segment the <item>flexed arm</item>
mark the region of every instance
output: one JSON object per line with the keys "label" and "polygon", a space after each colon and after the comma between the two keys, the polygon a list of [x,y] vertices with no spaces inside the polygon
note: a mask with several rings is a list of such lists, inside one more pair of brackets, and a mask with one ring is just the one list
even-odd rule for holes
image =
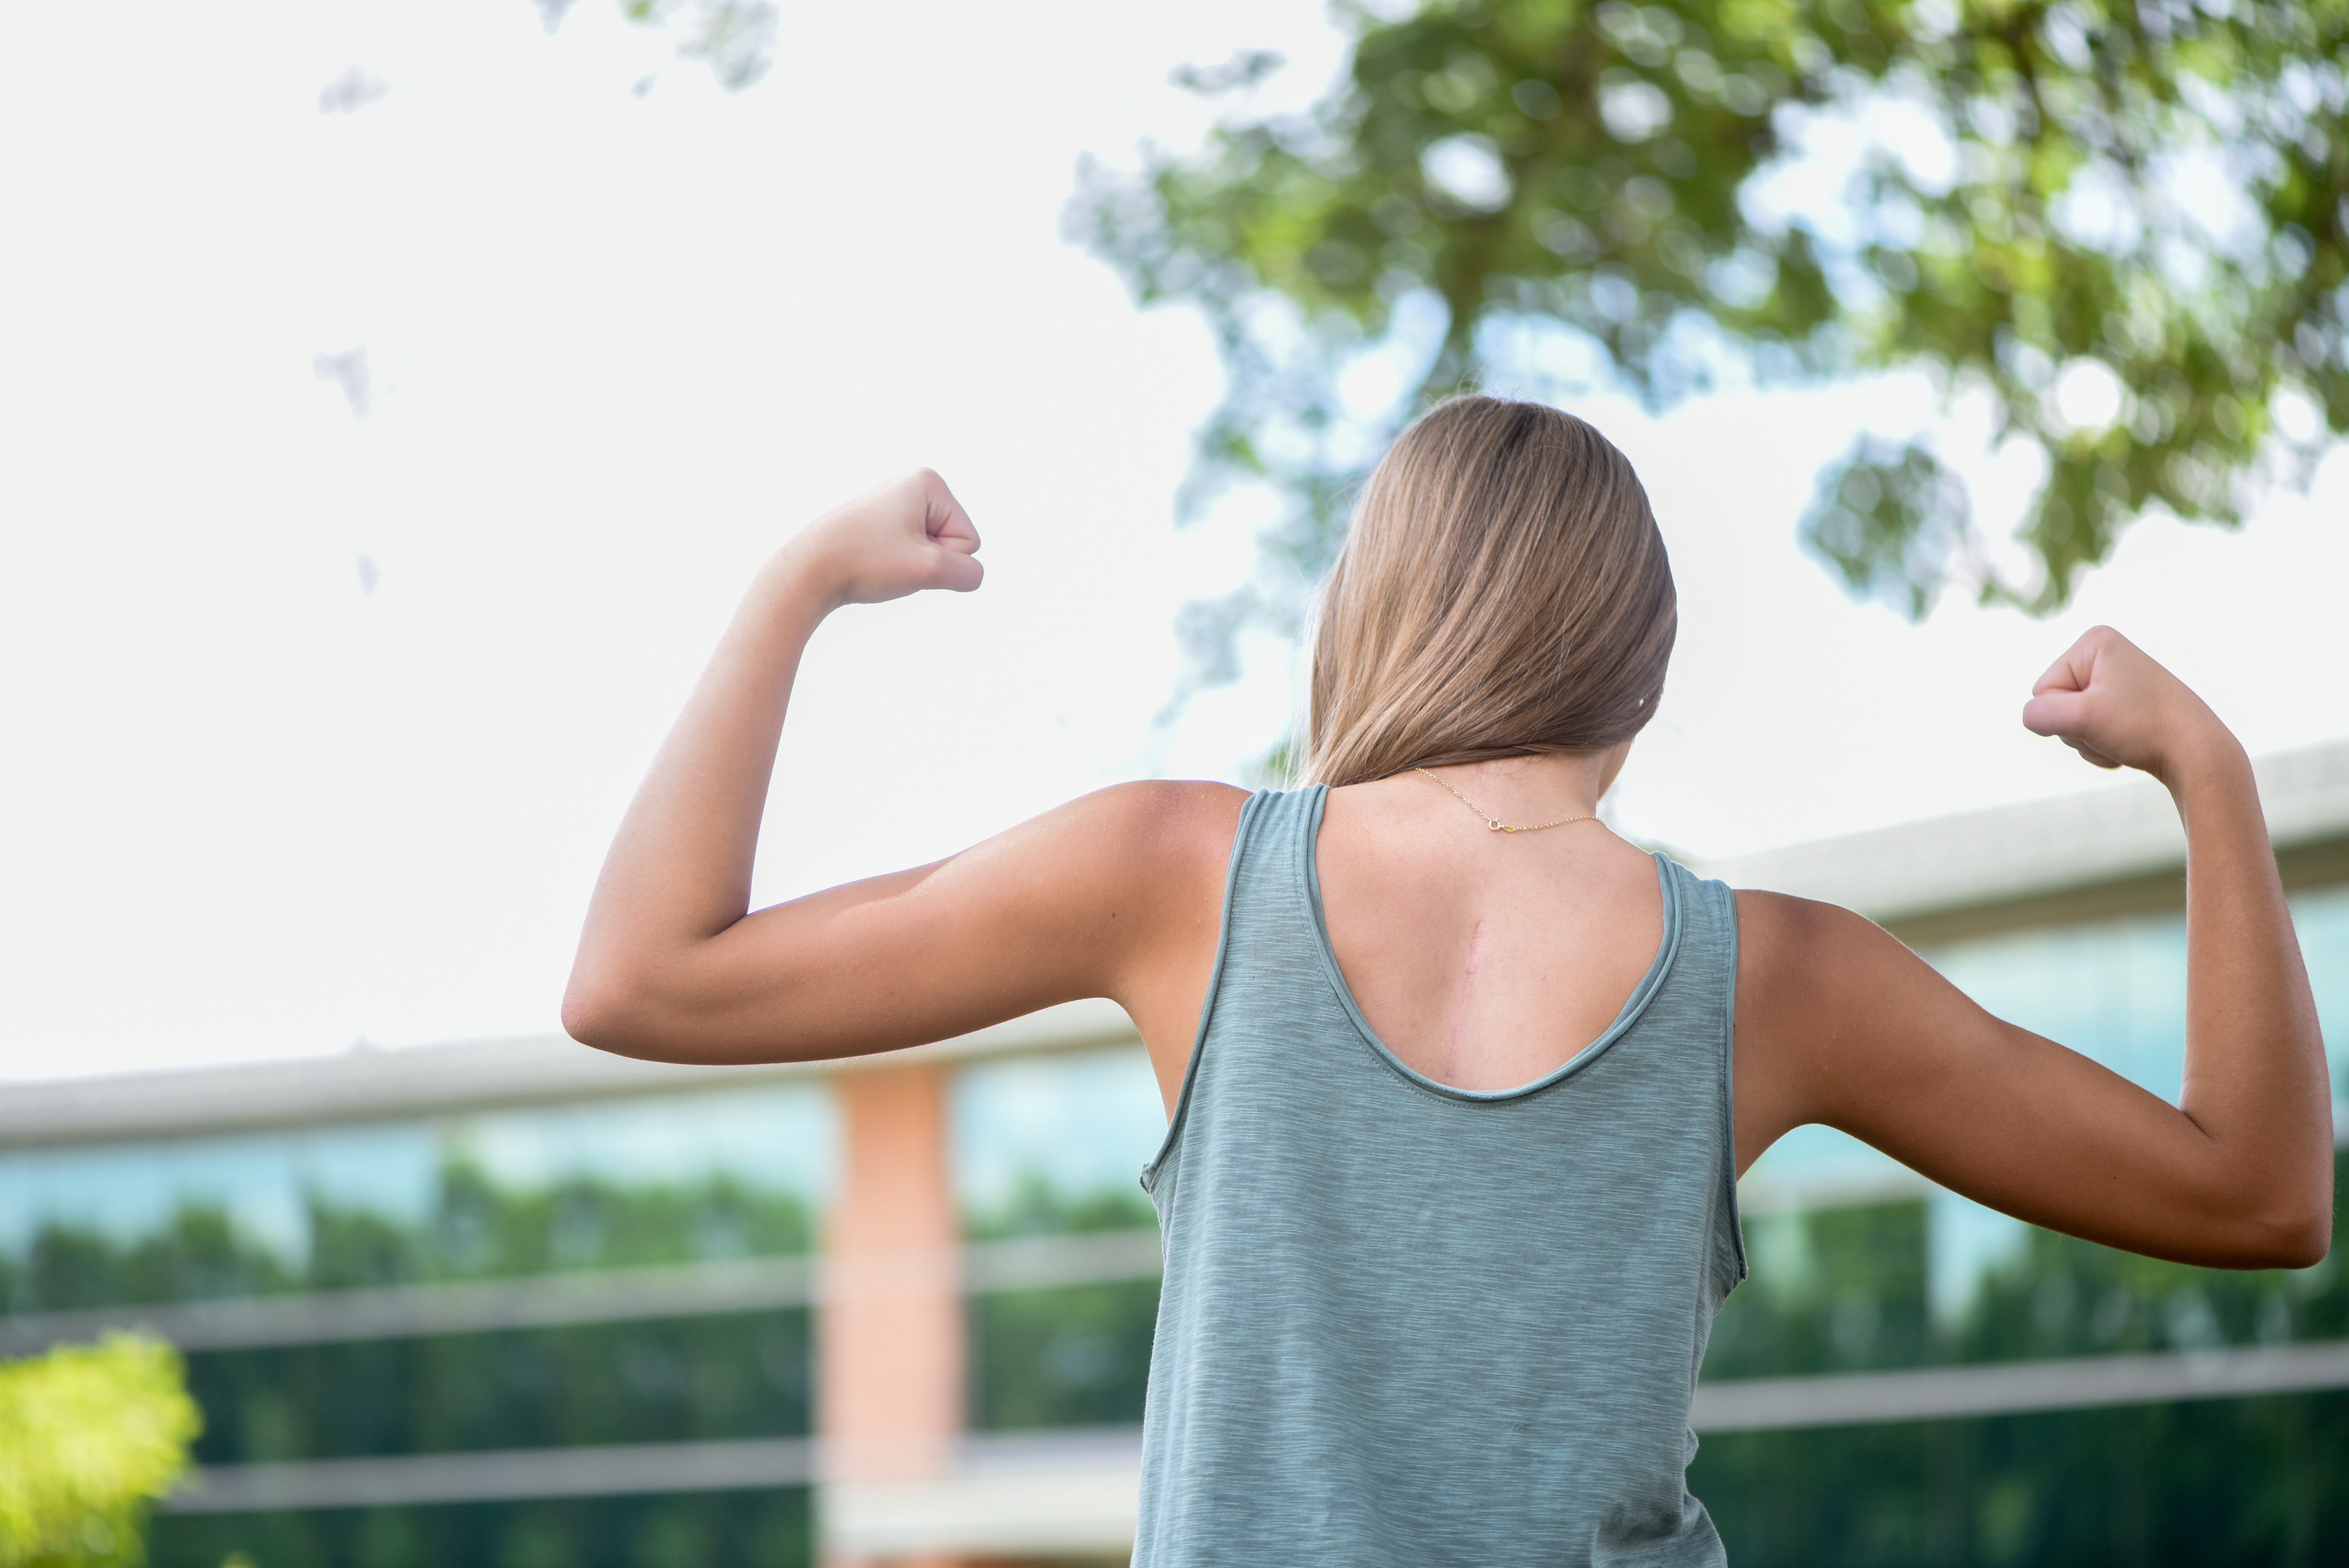
{"label": "flexed arm", "polygon": [[1877,927],[1839,909],[1771,894],[1742,893],[1736,1082],[1740,1169],[1791,1127],[1816,1120],[1852,1133],[1953,1189],[2034,1223],[2139,1252],[2220,1267],[2302,1266],[2322,1258],[2331,1237],[2333,1137],[2328,1075],[2313,1000],[2276,871],[2248,760],[2237,741],[2189,690],[2116,632],[2089,631],[2040,680],[2023,714],[2028,728],[2060,738],[2097,765],[2139,767],[2168,786],[2187,830],[2188,1019],[2185,1081],[2175,1106],[2064,1047],[1990,1016]]}
{"label": "flexed arm", "polygon": [[803,1060],[863,1054],[938,1040],[1065,1000],[1107,995],[1127,1006],[1166,1073],[1178,1076],[1213,955],[1222,869],[1237,809],[1237,792],[1213,785],[1141,784],[1095,793],[948,859],[749,912],[752,858],[793,679],[807,640],[833,609],[938,587],[969,591],[981,582],[977,530],[941,479],[923,471],[819,518],[761,569],[623,820],[593,897],[562,1015],[574,1039],[623,1054],[681,1062]]}

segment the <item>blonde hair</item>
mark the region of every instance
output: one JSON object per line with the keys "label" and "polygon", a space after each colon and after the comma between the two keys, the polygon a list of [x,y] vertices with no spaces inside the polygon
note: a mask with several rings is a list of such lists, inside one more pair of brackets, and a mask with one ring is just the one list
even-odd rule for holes
{"label": "blonde hair", "polygon": [[1337,786],[1381,778],[1411,767],[1606,747],[1636,734],[1654,713],[1676,633],[1676,597],[1665,550],[1643,489],[1625,456],[1585,421],[1547,406],[1470,394],[1442,403],[1402,432],[1365,484],[1347,540],[1319,599],[1301,779]]}

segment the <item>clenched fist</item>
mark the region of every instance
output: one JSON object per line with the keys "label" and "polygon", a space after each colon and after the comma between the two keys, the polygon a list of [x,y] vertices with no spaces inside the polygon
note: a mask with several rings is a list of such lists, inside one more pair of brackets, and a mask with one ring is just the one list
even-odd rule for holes
{"label": "clenched fist", "polygon": [[2105,768],[2135,767],[2171,784],[2179,769],[2213,753],[2238,754],[2240,747],[2209,707],[2175,676],[2110,627],[2098,626],[2088,630],[2037,680],[2022,716],[2024,725],[2033,732],[2060,739],[2092,763]]}
{"label": "clenched fist", "polygon": [[984,568],[975,557],[981,542],[968,515],[936,472],[923,468],[877,488],[819,517],[794,537],[781,554],[832,605],[884,602],[930,587],[968,592],[980,586]]}

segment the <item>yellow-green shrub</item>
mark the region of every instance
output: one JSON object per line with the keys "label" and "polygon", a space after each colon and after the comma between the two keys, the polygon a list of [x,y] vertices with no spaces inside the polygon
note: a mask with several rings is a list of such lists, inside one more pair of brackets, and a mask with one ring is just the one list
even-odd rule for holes
{"label": "yellow-green shrub", "polygon": [[37,1357],[0,1364],[0,1568],[60,1568],[86,1564],[134,1564],[144,1559],[143,1526],[148,1504],[167,1492],[186,1467],[190,1443],[201,1429],[201,1415],[185,1390],[181,1358],[170,1345],[140,1335],[110,1334],[99,1345],[61,1346]]}

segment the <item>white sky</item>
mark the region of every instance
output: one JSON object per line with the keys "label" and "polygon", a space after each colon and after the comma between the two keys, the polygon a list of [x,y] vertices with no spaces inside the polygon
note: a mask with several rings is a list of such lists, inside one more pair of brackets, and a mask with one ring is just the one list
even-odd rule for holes
{"label": "white sky", "polygon": [[[1149,773],[1234,777],[1287,721],[1289,660],[1262,646],[1250,680],[1153,727],[1177,670],[1169,626],[1181,602],[1237,583],[1253,557],[1244,527],[1173,528],[1170,497],[1219,376],[1203,330],[1182,313],[1137,314],[1107,268],[1059,237],[1078,156],[1195,139],[1206,111],[1166,83],[1171,67],[1268,44],[1297,62],[1268,91],[1294,102],[1330,78],[1339,54],[1317,5],[787,6],[779,67],[731,97],[594,0],[550,37],[525,0],[253,4],[10,8],[0,27],[0,662],[1,1077],[39,1076],[551,1029],[581,909],[611,827],[749,572],[800,520],[912,462],[939,467],[986,535],[987,588],[846,614],[822,634],[796,702],[758,886],[762,899],[936,857],[1094,784]],[[1845,598],[1793,541],[1814,472],[1865,421],[1900,433],[1932,413],[1919,382],[1716,397],[1656,421],[1606,398],[1580,405],[1640,465],[1674,550],[1683,626],[1671,691],[1614,803],[1627,830],[1716,854],[2101,782],[2013,722],[2031,679],[2085,625],[2109,619],[2180,669],[2260,752],[2349,733],[2340,584],[2349,562],[2349,463],[2336,452],[2311,497],[2280,494],[2240,537],[2147,524],[2054,622],[1951,604],[1921,628]],[[356,65],[389,90],[354,114],[321,114],[318,89]],[[312,361],[361,348],[371,375],[364,420]],[[2020,504],[2013,464],[1977,473],[1989,514]]]}

